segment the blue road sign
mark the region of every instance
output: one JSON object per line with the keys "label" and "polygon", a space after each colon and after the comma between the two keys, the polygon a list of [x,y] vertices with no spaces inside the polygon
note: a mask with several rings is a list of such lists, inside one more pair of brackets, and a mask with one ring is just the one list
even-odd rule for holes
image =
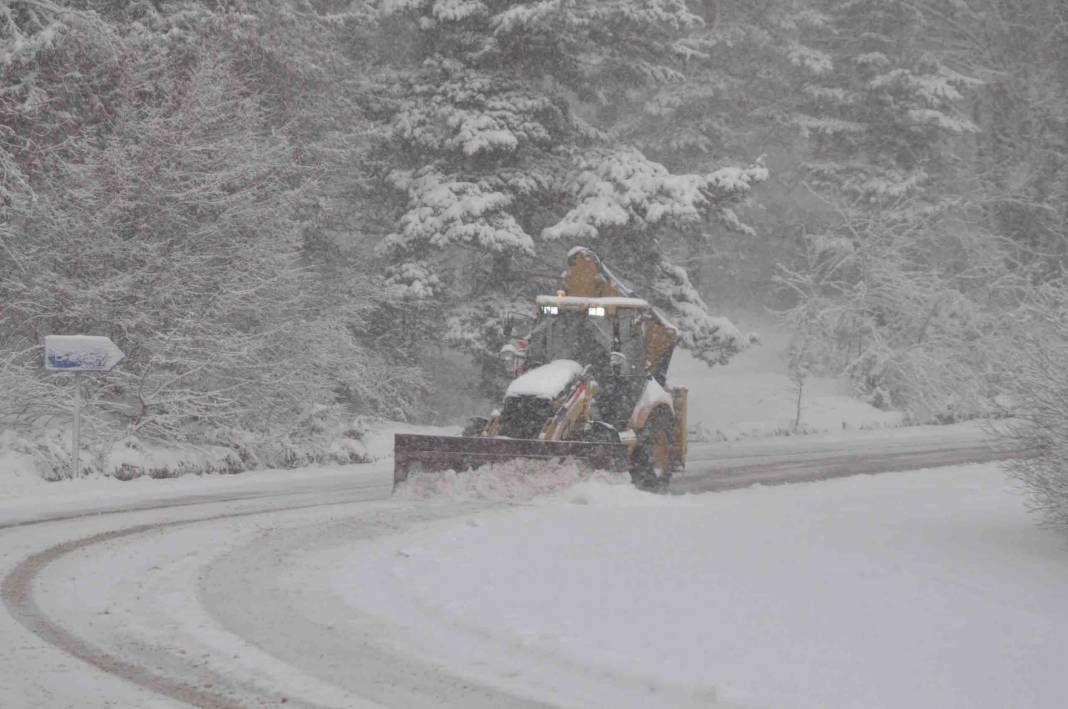
{"label": "blue road sign", "polygon": [[78,335],[68,336],[53,335],[44,337],[45,355],[45,368],[50,371],[71,372],[107,372],[116,366],[126,356],[108,337]]}

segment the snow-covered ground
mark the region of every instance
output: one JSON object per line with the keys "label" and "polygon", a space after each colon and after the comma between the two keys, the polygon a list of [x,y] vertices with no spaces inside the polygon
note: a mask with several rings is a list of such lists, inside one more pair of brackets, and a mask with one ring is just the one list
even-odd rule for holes
{"label": "snow-covered ground", "polygon": [[[1068,679],[1059,669],[1068,629],[1068,548],[1025,512],[1021,496],[992,464],[704,495],[658,496],[636,491],[623,476],[519,462],[463,475],[416,477],[390,498],[392,433],[445,430],[381,424],[358,442],[377,463],[159,480],[92,477],[49,486],[32,469],[32,459],[0,441],[0,572],[8,615],[1,615],[0,706],[175,707],[159,697],[294,697],[292,705],[357,706],[365,697],[386,706],[559,706],[927,709],[1061,706]],[[791,429],[794,396],[773,331],[771,340],[713,371],[679,352],[671,383],[690,387],[691,423],[715,442],[691,446],[693,466],[783,458],[806,465],[847,449],[871,455],[978,437],[977,426],[859,431],[896,426],[901,418],[851,399],[840,381],[809,382],[802,426],[823,435],[755,440]],[[17,572],[49,548],[60,552],[23,588]],[[92,666],[71,659],[98,652]]]}
{"label": "snow-covered ground", "polygon": [[0,431],[0,499],[5,497],[23,494],[46,483],[38,472],[33,457],[27,453],[15,449],[12,445],[16,437],[12,431]]}
{"label": "snow-covered ground", "polygon": [[[184,475],[191,480],[180,482],[181,478],[154,479],[147,474],[128,481],[97,473],[77,478],[50,482],[43,477],[32,454],[32,442],[9,431],[0,431],[0,513],[6,502],[29,508],[46,499],[59,497],[76,504],[79,499],[89,500],[95,498],[136,499],[153,488],[164,494],[196,488],[192,480],[202,475]],[[103,469],[113,471],[124,463],[146,470],[157,468],[178,471],[180,465],[217,459],[232,452],[220,447],[210,450],[197,447],[179,449],[143,444],[133,448],[120,445],[107,452]],[[360,440],[349,442],[363,457],[371,461],[392,460],[394,433],[422,433],[438,435],[451,435],[459,433],[458,427],[421,426],[396,422],[379,422],[369,425]],[[297,468],[288,471],[262,470],[241,474],[253,476],[247,483],[225,482],[231,475],[214,473],[203,477],[221,479],[216,483],[208,483],[207,489],[224,491],[256,484],[263,476],[276,477],[285,480],[311,472],[329,475],[332,467],[336,476],[344,477],[359,467],[334,465]],[[69,433],[52,430],[41,434],[55,446],[57,437],[68,436],[62,442],[69,447]]]}
{"label": "snow-covered ground", "polygon": [[[682,349],[675,351],[668,377],[670,384],[689,388],[689,424],[698,438],[706,440],[732,440],[794,433],[797,390],[789,375],[786,361],[789,333],[769,316],[750,317],[739,321],[759,331],[761,341],[734,357],[727,365],[710,368]],[[812,377],[805,381],[800,430],[804,433],[819,433],[900,426],[903,420],[901,412],[880,410],[852,396],[848,381],[826,377]]]}
{"label": "snow-covered ground", "polygon": [[[665,497],[639,492],[624,484],[590,481],[518,507],[451,521],[311,557],[302,573],[323,577],[353,607],[393,621],[413,634],[412,652],[437,659],[479,680],[512,686],[526,683],[551,700],[601,706],[706,706],[712,698],[748,707],[932,709],[1062,707],[1068,686],[1063,664],[1068,628],[1068,552],[1062,539],[1036,528],[1019,495],[992,464],[697,496]],[[480,497],[486,490],[469,480],[454,488],[437,486],[437,496]]]}
{"label": "snow-covered ground", "polygon": [[[968,466],[695,496],[661,496],[635,491],[623,476],[583,473],[572,466],[501,466],[468,474],[416,477],[390,498],[391,465],[377,464],[126,482],[104,479],[75,481],[0,502],[0,572],[9,614],[1,614],[0,705],[19,709],[74,702],[83,707],[177,706],[156,696],[289,697],[291,706],[358,706],[365,697],[383,706],[524,706],[701,707],[922,709],[1051,708],[1068,695],[1068,678],[1060,670],[1068,628],[1068,551],[1062,539],[1038,527],[995,465]],[[49,547],[60,551],[22,591],[15,573]],[[96,653],[94,665],[136,681],[139,690],[70,657],[69,652]],[[820,437],[769,440],[769,453],[791,441],[818,444]],[[912,438],[898,430],[862,434],[866,438]],[[26,623],[44,623],[45,638],[27,631]]]}

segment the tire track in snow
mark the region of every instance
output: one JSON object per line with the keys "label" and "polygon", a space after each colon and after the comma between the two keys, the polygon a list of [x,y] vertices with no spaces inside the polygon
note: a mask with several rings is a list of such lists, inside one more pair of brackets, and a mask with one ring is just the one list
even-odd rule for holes
{"label": "tire track in snow", "polygon": [[[62,558],[102,544],[178,526],[367,501],[366,493],[382,486],[348,483],[328,486],[304,494],[293,491],[258,491],[214,497],[210,494],[186,495],[177,499],[135,503],[120,508],[112,507],[0,524],[1,529],[141,511],[187,508],[193,510],[199,505],[246,502],[262,505],[255,510],[217,513],[191,519],[130,526],[58,544],[24,558],[0,583],[0,597],[11,616],[21,625],[51,645],[107,673],[164,696],[195,706],[213,709],[236,709],[280,702],[277,693],[265,695],[252,685],[237,686],[225,677],[212,676],[214,687],[205,687],[205,669],[196,669],[197,683],[168,677],[91,643],[46,616],[32,594],[35,581],[44,570]],[[948,445],[889,451],[872,450],[868,455],[846,450],[803,453],[767,450],[760,456],[743,456],[731,461],[700,460],[701,471],[681,475],[673,482],[671,492],[698,492],[736,488],[756,484],[803,482],[860,473],[893,472],[924,467],[1010,458],[1014,453],[995,451],[980,445],[961,445],[945,441]],[[430,704],[441,706],[441,697],[433,692],[460,688],[489,693],[487,706],[514,706],[522,700],[448,676],[429,667],[373,649],[381,666],[400,668],[394,679],[398,683],[411,681],[415,675],[423,676],[421,691]],[[311,495],[333,494],[331,501],[303,502]],[[291,698],[285,706],[316,707]],[[418,521],[419,513],[409,510],[410,521]],[[230,686],[231,693],[218,688]]]}
{"label": "tire track in snow", "polygon": [[[412,657],[412,648],[422,646],[422,640],[342,601],[325,586],[299,584],[305,570],[298,563],[303,556],[327,549],[342,548],[410,529],[414,523],[434,522],[486,509],[485,503],[443,504],[427,501],[400,514],[389,509],[367,514],[267,532],[252,543],[232,548],[206,566],[200,589],[203,604],[230,633],[246,639],[307,674],[323,676],[382,705],[407,709],[438,707],[461,707],[465,709],[533,709],[555,706],[451,672],[441,666],[449,660],[426,655]],[[284,630],[263,621],[277,617],[288,619]]]}
{"label": "tire track in snow", "polygon": [[[93,510],[82,510],[66,513],[59,513],[0,523],[0,530],[19,528],[80,519],[137,512],[173,509],[209,504],[247,502],[253,502],[283,498],[291,499],[299,495],[291,489],[269,491],[250,491],[220,495],[208,492],[182,495],[178,497],[144,501],[134,501],[124,505],[105,505]],[[384,497],[389,497],[390,484],[383,485],[376,482],[345,483],[340,484],[318,485],[311,494],[320,495],[327,493],[352,495],[372,491],[381,491]],[[285,506],[276,509],[297,509],[297,507]],[[337,499],[329,504],[337,504]]]}
{"label": "tire track in snow", "polygon": [[90,546],[162,528],[169,525],[140,525],[135,527],[107,532],[57,545],[24,559],[0,584],[0,594],[9,613],[25,627],[41,638],[71,655],[107,673],[118,676],[146,689],[194,706],[206,709],[241,709],[247,705],[235,702],[233,697],[188,683],[169,680],[153,673],[148,669],[100,649],[53,622],[43,613],[33,597],[33,583],[42,570],[63,556],[80,551]]}
{"label": "tire track in snow", "polygon": [[[0,598],[10,615],[30,632],[66,653],[106,673],[123,679],[151,692],[201,709],[248,709],[266,706],[282,706],[300,709],[323,709],[329,705],[311,703],[300,698],[262,689],[248,682],[237,682],[202,666],[187,665],[185,669],[189,679],[168,676],[99,646],[72,632],[46,614],[34,597],[34,585],[42,573],[56,562],[72,554],[83,553],[93,547],[179,527],[316,508],[335,507],[354,503],[331,501],[208,515],[191,519],[137,525],[104,532],[54,545],[24,558],[0,581]],[[368,639],[359,645],[364,656],[345,658],[355,664],[363,662],[378,670],[380,687],[396,687],[406,700],[391,706],[436,706],[541,707],[545,705],[448,675],[439,669],[384,651]],[[457,513],[454,509],[423,510],[391,510],[393,520],[418,521],[443,518]],[[396,531],[396,525],[378,529],[386,534]],[[462,696],[462,702],[450,702],[449,694]],[[173,658],[188,663],[187,657]]]}

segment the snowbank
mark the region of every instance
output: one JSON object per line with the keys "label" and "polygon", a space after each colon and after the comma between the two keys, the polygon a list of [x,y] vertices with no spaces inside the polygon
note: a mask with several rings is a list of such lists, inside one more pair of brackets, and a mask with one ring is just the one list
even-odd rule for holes
{"label": "snowbank", "polygon": [[570,489],[581,483],[596,481],[599,489],[603,487],[610,489],[631,489],[629,474],[594,471],[573,461],[550,461],[518,459],[459,473],[450,470],[436,473],[412,473],[408,480],[397,487],[394,497],[403,500],[482,500],[496,502],[513,502],[528,501],[537,497]]}
{"label": "snowbank", "polygon": [[329,573],[348,604],[417,630],[421,654],[483,681],[530,685],[528,696],[547,691],[561,704],[649,707],[707,706],[713,698],[748,707],[911,709],[1045,709],[1062,705],[1068,686],[1061,662],[1068,630],[1068,551],[1059,537],[1037,528],[1018,495],[993,464],[675,498],[589,481],[522,505],[445,523],[353,549]]}
{"label": "snowbank", "polygon": [[[306,445],[277,441],[266,459],[260,459],[249,449],[221,445],[167,444],[142,440],[129,436],[118,441],[96,440],[90,435],[84,435],[81,459],[82,474],[79,479],[113,478],[124,481],[140,478],[173,478],[187,475],[228,474],[269,468],[374,462],[391,458],[393,454],[393,437],[395,433],[422,433],[434,435],[457,435],[460,429],[456,427],[419,426],[395,422],[359,419],[322,437],[321,441]],[[9,430],[0,431],[0,496],[14,496],[28,493],[49,482],[70,481],[70,428],[53,427],[21,435]]]}
{"label": "snowbank", "polygon": [[569,504],[619,508],[636,507],[665,507],[672,508],[690,503],[690,499],[657,494],[641,490],[630,484],[620,484],[624,480],[614,479],[605,479],[595,476],[552,493],[552,500]]}
{"label": "snowbank", "polygon": [[24,447],[19,437],[12,431],[0,431],[0,497],[22,494],[39,487],[46,482],[42,476],[38,474],[33,455]]}

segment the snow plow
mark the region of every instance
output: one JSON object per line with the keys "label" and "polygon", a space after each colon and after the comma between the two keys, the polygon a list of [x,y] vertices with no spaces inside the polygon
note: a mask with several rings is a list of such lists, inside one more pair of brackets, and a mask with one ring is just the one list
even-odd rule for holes
{"label": "snow plow", "polygon": [[395,485],[415,472],[464,471],[489,463],[518,459],[574,459],[591,468],[628,472],[640,488],[665,489],[673,471],[684,467],[687,450],[687,389],[667,387],[666,374],[680,332],[655,308],[634,294],[616,278],[592,251],[580,247],[569,252],[563,286],[555,295],[537,296],[534,325],[526,339],[514,340],[501,349],[517,376],[506,389],[502,405],[487,418],[474,418],[461,436],[395,435]]}

